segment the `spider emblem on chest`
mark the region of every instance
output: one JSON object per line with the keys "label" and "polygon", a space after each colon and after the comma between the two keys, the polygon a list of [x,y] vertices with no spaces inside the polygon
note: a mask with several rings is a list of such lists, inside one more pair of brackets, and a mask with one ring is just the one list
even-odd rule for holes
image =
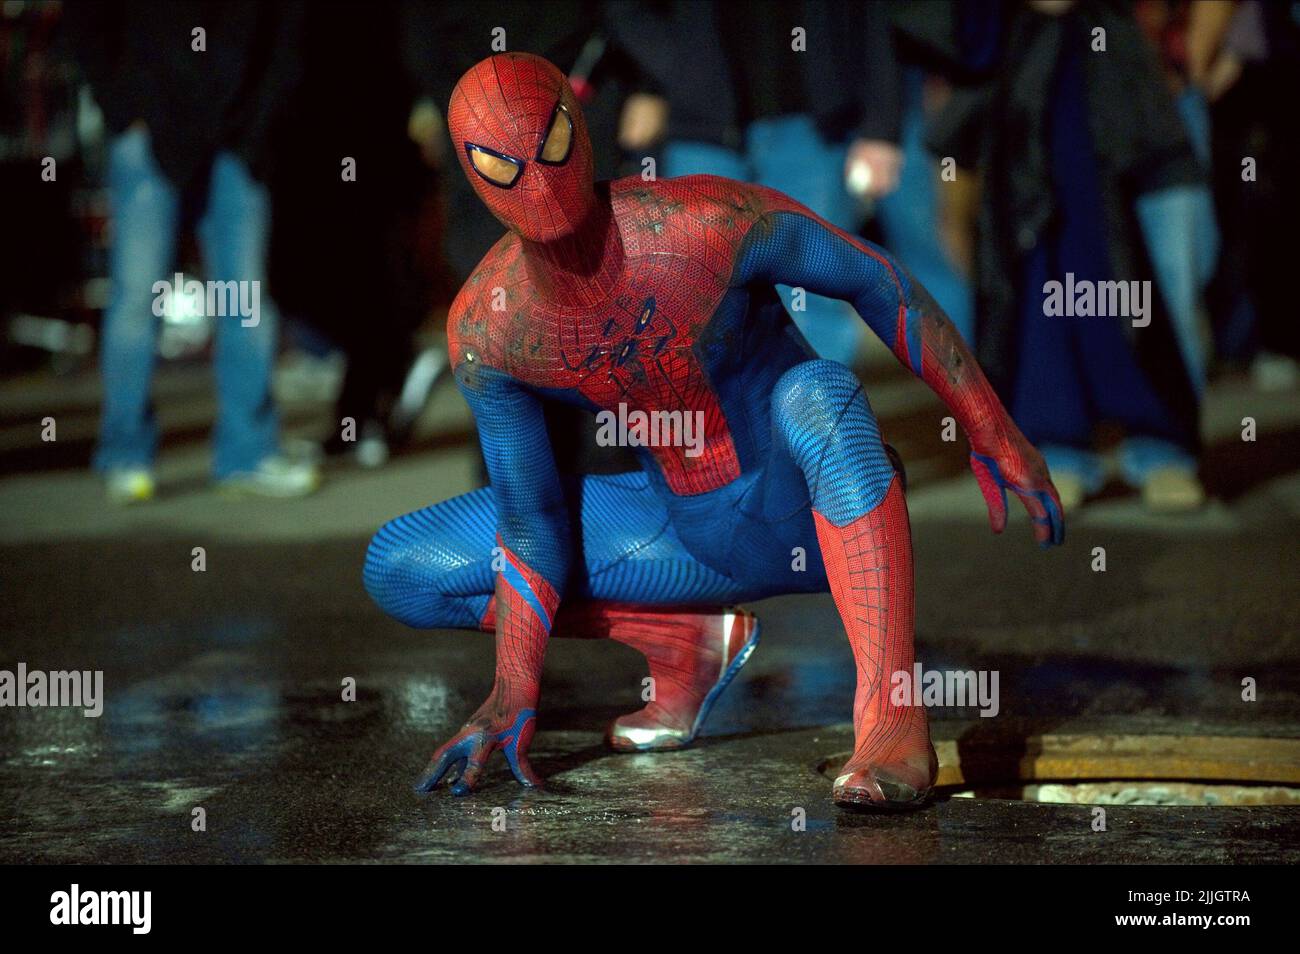
{"label": "spider emblem on chest", "polygon": [[581,373],[583,380],[604,369],[609,380],[618,382],[624,392],[638,379],[644,379],[651,368],[658,366],[660,371],[666,373],[658,363],[665,354],[671,350],[670,346],[678,334],[678,327],[668,316],[658,310],[655,297],[648,296],[629,326],[626,316],[608,318],[601,327],[600,337],[580,360],[574,362],[564,350],[559,354],[567,370]]}

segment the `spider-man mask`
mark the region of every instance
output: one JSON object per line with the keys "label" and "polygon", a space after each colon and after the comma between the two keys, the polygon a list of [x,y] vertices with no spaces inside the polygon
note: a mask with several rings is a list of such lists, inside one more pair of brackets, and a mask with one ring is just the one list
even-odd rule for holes
{"label": "spider-man mask", "polygon": [[463,168],[475,190],[499,221],[526,239],[541,243],[571,235],[590,213],[595,201],[591,148],[584,121],[575,96],[565,76],[549,61],[531,54],[501,53],[479,62],[460,79],[452,93],[448,115],[451,138]]}

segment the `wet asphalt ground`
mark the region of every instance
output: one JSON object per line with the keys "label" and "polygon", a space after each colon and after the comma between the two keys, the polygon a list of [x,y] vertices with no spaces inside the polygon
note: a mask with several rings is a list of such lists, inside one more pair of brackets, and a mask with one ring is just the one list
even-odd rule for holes
{"label": "wet asphalt ground", "polygon": [[[159,381],[169,439],[162,461],[163,496],[149,507],[112,512],[83,468],[94,426],[94,377],[6,382],[0,403],[0,668],[103,670],[105,703],[100,719],[66,708],[0,708],[0,862],[669,861],[704,862],[1293,862],[1300,859],[1300,808],[1108,806],[1106,832],[1094,831],[1089,806],[942,796],[926,809],[903,817],[864,816],[834,808],[824,764],[851,749],[852,660],[829,596],[781,597],[752,606],[764,618],[763,644],[718,704],[696,748],[668,754],[615,755],[600,744],[608,720],[640,706],[641,659],[614,642],[551,641],[532,762],[548,781],[543,791],[521,791],[500,761],[479,794],[416,796],[410,786],[430,753],[483,700],[492,679],[492,644],[484,634],[410,631],[376,611],[359,582],[367,537],[384,519],[472,486],[474,450],[455,393],[440,393],[424,424],[419,450],[376,472],[336,471],[316,498],[287,503],[225,501],[206,487],[204,433],[211,409],[203,379],[171,371]],[[1181,520],[1148,517],[1134,498],[1113,493],[1071,520],[1064,548],[1038,551],[1021,516],[1001,539],[989,534],[974,481],[961,475],[961,451],[938,442],[939,408],[910,386],[888,380],[872,400],[909,465],[916,554],[918,657],[928,669],[998,670],[1001,711],[989,720],[971,708],[933,711],[937,739],[1026,738],[1049,732],[1300,738],[1300,607],[1295,537],[1300,526],[1300,395],[1257,395],[1242,383],[1221,385],[1208,404],[1206,478],[1217,499],[1204,513]],[[320,404],[289,402],[290,429],[308,433],[321,422]],[[1233,427],[1246,412],[1259,418],[1260,440],[1244,445]],[[60,420],[57,445],[41,445],[37,422],[48,413]],[[205,548],[206,571],[192,570],[193,547]],[[1245,677],[1257,682],[1257,701],[1242,701]],[[1095,547],[1105,548],[1106,571],[1094,571]],[[343,699],[347,679],[355,680],[355,702]]]}

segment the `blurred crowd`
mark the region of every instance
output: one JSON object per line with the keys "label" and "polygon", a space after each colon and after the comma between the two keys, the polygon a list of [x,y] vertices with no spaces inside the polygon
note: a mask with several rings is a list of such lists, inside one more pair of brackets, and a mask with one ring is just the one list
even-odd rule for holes
{"label": "blurred crowd", "polygon": [[[1300,344],[1286,305],[1288,237],[1300,217],[1293,96],[1300,87],[1300,3],[1289,0],[986,0],[914,2],[831,0],[444,0],[440,2],[6,2],[0,8],[0,308],[10,369],[36,346],[64,357],[97,351],[105,390],[96,465],[117,502],[151,498],[157,441],[149,384],[158,358],[210,349],[219,397],[213,477],[229,491],[289,497],[313,490],[318,465],[283,452],[270,374],[285,349],[345,364],[326,452],[372,466],[401,444],[447,362],[437,346],[436,322],[462,281],[502,232],[459,172],[442,116],[455,80],[478,59],[503,50],[540,53],[565,70],[586,110],[600,177],[707,173],[761,183],[787,193],[833,223],[889,247],[934,297],[973,346],[1013,416],[1046,456],[1068,510],[1118,476],[1160,511],[1198,508],[1199,407],[1208,379],[1225,368],[1248,370],[1261,389],[1295,387]],[[187,345],[184,302],[158,303],[157,283],[181,272],[213,282],[255,282],[265,288],[256,322],[223,316]],[[1053,315],[1043,302],[1049,282],[1150,282],[1147,322]],[[864,359],[865,327],[841,301],[812,300],[791,315],[818,354],[858,367]],[[557,453],[578,468],[586,458],[579,426],[553,421]]]}

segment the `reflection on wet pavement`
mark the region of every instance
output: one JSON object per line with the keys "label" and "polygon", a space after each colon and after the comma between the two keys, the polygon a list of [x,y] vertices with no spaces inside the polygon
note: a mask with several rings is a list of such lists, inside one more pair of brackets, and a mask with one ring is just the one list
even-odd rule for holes
{"label": "reflection on wet pavement", "polygon": [[[552,641],[533,761],[549,783],[542,792],[521,791],[498,764],[487,789],[473,797],[416,796],[409,787],[430,752],[486,694],[492,674],[491,642],[480,634],[412,632],[381,616],[367,601],[357,573],[364,539],[221,545],[222,573],[190,573],[187,540],[143,537],[8,545],[0,551],[5,642],[0,667],[104,669],[106,705],[99,720],[70,709],[9,709],[0,714],[0,861],[309,861],[592,860],[929,862],[936,861],[1295,861],[1300,818],[1288,808],[1111,807],[1107,834],[1092,832],[1088,807],[948,798],[910,817],[877,818],[835,810],[818,760],[851,747],[852,663],[829,598],[788,597],[757,605],[765,621],[765,642],[716,710],[698,747],[679,753],[616,755],[601,746],[602,727],[619,713],[637,708],[642,672],[636,654],[614,642]],[[928,669],[996,669],[1000,675],[1000,715],[983,721],[974,708],[933,712],[942,739],[984,730],[1185,732],[1297,736],[1300,705],[1293,578],[1251,569],[1294,562],[1293,529],[1285,523],[1238,534],[1187,534],[1174,541],[1139,530],[1106,532],[1111,567],[1140,559],[1141,572],[1093,574],[1086,534],[1046,557],[1025,541],[992,539],[977,523],[917,522],[920,658]],[[1241,679],[1259,679],[1259,701],[1242,702]],[[204,808],[206,831],[192,830],[195,807]],[[356,679],[355,701],[343,701],[347,678]]]}

